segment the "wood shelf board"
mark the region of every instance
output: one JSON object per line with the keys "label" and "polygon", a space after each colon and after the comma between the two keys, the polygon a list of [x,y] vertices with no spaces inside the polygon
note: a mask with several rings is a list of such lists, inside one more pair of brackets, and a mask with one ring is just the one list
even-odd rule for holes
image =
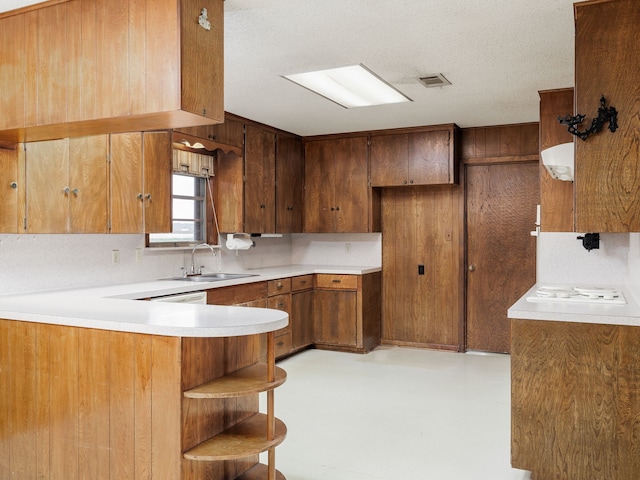
{"label": "wood shelf board", "polygon": [[267,380],[267,374],[268,368],[267,364],[262,363],[258,363],[242,369],[233,373],[206,383],[184,392],[184,397],[189,398],[229,398],[250,395],[274,389],[283,384],[286,380],[286,371],[278,367],[275,368],[275,379],[272,383]]}
{"label": "wood shelf board", "polygon": [[184,453],[184,459],[199,461],[213,461],[238,459],[261,453],[280,444],[286,436],[287,430],[285,424],[280,419],[275,419],[275,434],[273,439],[267,439],[267,415],[258,413],[252,416]]}
{"label": "wood shelf board", "polygon": [[[237,480],[266,480],[268,477],[268,466],[264,464],[257,464],[240,476],[235,479]],[[285,476],[280,472],[276,469],[276,480],[286,480]]]}

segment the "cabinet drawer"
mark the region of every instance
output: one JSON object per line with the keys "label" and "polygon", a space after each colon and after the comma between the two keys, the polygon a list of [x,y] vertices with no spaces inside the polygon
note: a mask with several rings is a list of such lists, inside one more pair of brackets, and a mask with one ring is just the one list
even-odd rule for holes
{"label": "cabinet drawer", "polygon": [[268,281],[268,296],[278,295],[285,293],[291,293],[291,278],[283,278],[285,279],[272,280]]}
{"label": "cabinet drawer", "polygon": [[313,275],[304,275],[302,276],[298,276],[291,279],[292,286],[291,287],[293,292],[307,290],[313,288]]}
{"label": "cabinet drawer", "polygon": [[292,337],[291,332],[288,332],[275,338],[275,354],[276,358],[290,353],[292,349]]}
{"label": "cabinet drawer", "polygon": [[207,290],[207,304],[232,305],[250,302],[260,299],[264,299],[267,293],[266,282],[258,282],[248,284],[235,286],[221,287]]}
{"label": "cabinet drawer", "polygon": [[322,289],[353,290],[357,290],[358,286],[358,275],[318,274],[316,276],[316,288]]}

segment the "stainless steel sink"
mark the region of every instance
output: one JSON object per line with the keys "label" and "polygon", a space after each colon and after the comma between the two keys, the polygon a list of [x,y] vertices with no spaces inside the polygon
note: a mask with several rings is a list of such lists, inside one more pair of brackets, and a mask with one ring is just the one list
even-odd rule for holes
{"label": "stainless steel sink", "polygon": [[246,274],[224,273],[204,273],[206,274],[192,275],[184,277],[174,277],[165,280],[178,280],[194,282],[208,282],[237,279],[254,276],[258,276],[255,274]]}

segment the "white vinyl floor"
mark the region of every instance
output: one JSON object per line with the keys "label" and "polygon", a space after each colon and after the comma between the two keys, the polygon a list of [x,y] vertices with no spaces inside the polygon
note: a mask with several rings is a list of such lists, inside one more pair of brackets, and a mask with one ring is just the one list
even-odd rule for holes
{"label": "white vinyl floor", "polygon": [[[305,351],[278,363],[288,374],[286,383],[275,391],[276,416],[286,423],[288,430],[287,438],[276,450],[276,466],[290,480],[527,480],[530,473],[510,468],[510,368],[508,355],[461,354],[420,349],[383,346],[366,355],[313,350]],[[266,395],[261,395],[262,412]]]}

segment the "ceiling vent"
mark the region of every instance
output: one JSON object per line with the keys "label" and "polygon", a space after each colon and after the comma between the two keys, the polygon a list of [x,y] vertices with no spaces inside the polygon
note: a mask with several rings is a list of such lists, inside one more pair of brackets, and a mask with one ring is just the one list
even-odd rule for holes
{"label": "ceiling vent", "polygon": [[429,88],[434,87],[439,87],[446,86],[451,84],[442,74],[438,73],[439,74],[430,74],[419,78],[420,81],[424,86]]}

